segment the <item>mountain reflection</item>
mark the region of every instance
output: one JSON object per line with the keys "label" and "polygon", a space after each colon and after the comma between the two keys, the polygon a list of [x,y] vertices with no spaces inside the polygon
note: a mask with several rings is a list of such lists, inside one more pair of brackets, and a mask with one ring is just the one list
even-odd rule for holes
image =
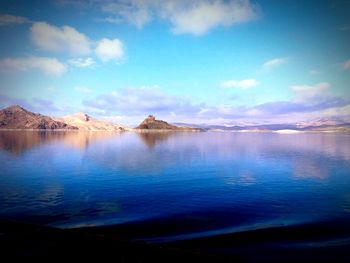
{"label": "mountain reflection", "polygon": [[64,226],[129,222],[131,220],[144,220],[162,215],[186,214],[194,209],[198,211],[213,211],[218,210],[235,212],[246,210],[249,215],[265,217],[269,220],[275,217],[290,218],[292,210],[296,220],[309,217],[313,212],[317,217],[350,210],[349,185],[350,150],[350,136],[343,134],[295,134],[208,132],[195,133],[189,132],[150,132],[146,133],[80,132],[0,131],[0,161],[2,165],[0,180],[0,215],[23,219],[27,222]]}
{"label": "mountain reflection", "polygon": [[[0,150],[4,150],[15,155],[19,155],[32,148],[51,143],[58,143],[81,150],[85,149],[94,141],[110,139],[122,136],[123,133],[110,132],[98,131],[100,132],[70,131],[0,131]],[[168,140],[167,139],[176,133],[173,132],[145,132],[137,134],[144,144],[150,148],[154,148],[157,143]]]}
{"label": "mountain reflection", "polygon": [[[152,174],[160,174],[166,169],[173,167],[191,167],[199,163],[212,163],[215,173],[220,174],[224,169],[229,170],[233,167],[233,174],[226,177],[230,184],[242,184],[246,185],[253,184],[256,173],[252,168],[244,165],[254,160],[262,167],[272,162],[293,168],[293,174],[296,178],[303,179],[307,178],[324,179],[328,177],[330,173],[328,166],[331,159],[337,159],[347,163],[350,163],[350,137],[345,135],[329,134],[300,134],[294,135],[239,133],[223,133],[205,132],[201,133],[181,132],[148,132],[140,133],[90,132],[64,131],[56,132],[34,131],[0,131],[0,150],[12,153],[14,155],[20,155],[31,149],[48,145],[46,157],[52,152],[69,157],[69,150],[73,148],[83,152],[77,154],[87,163],[97,163],[106,168],[115,171],[123,171],[127,174]],[[221,168],[219,160],[223,160],[231,164],[225,168]],[[246,171],[251,171],[247,175]],[[255,169],[259,169],[258,165]]]}
{"label": "mountain reflection", "polygon": [[53,140],[57,139],[58,134],[53,135],[52,133],[48,133],[39,131],[31,132],[33,131],[0,131],[0,149],[7,151],[13,154],[18,155],[24,152],[29,149],[46,143]]}
{"label": "mountain reflection", "polygon": [[145,145],[146,145],[150,148],[154,148],[156,144],[160,142],[165,141],[171,136],[175,135],[176,132],[172,132],[170,131],[168,132],[166,131],[162,132],[141,132],[137,133]]}
{"label": "mountain reflection", "polygon": [[[345,137],[328,134],[305,134],[291,135],[239,133],[196,133],[176,132],[170,133],[162,132],[150,133],[127,133],[119,140],[107,140],[99,145],[99,149],[91,148],[85,154],[85,160],[92,159],[101,166],[118,171],[122,170],[126,174],[136,174],[151,175],[162,174],[164,170],[174,167],[192,167],[199,164],[212,164],[215,173],[219,176],[223,176],[229,184],[250,185],[255,183],[255,172],[249,164],[255,159],[257,166],[253,168],[257,170],[273,162],[288,167],[293,167],[293,173],[296,178],[303,179],[307,178],[324,179],[329,176],[329,172],[326,168],[330,160],[335,158],[346,162],[350,162],[349,156],[350,140]],[[231,164],[226,167],[222,167],[218,160],[224,160]],[[144,144],[140,144],[139,137]],[[231,170],[231,174],[226,173]]]}
{"label": "mountain reflection", "polygon": [[58,143],[63,144],[67,146],[73,147],[77,149],[82,150],[86,149],[92,142],[99,140],[107,139],[113,137],[122,135],[121,133],[105,132],[86,132],[64,131],[58,131],[54,132],[50,131],[0,131],[0,150],[4,150],[11,153],[15,155],[19,155],[33,148],[43,145],[51,143]]}
{"label": "mountain reflection", "polygon": [[116,138],[120,137],[124,133],[99,131],[97,132],[67,132],[63,138],[62,137],[62,141],[66,146],[71,146],[77,149],[84,150],[89,147],[90,144],[94,142],[112,139],[112,138]]}

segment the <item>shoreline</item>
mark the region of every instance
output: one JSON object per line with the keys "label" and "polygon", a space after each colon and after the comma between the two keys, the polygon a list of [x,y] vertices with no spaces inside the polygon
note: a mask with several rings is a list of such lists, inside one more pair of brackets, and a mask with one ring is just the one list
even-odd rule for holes
{"label": "shoreline", "polygon": [[[345,220],[335,220],[327,222],[318,222],[287,226],[277,226],[239,232],[222,234],[185,240],[159,243],[152,243],[133,239],[125,235],[120,234],[120,230],[125,226],[107,226],[65,229],[37,225],[7,220],[0,220],[0,243],[6,256],[27,256],[31,257],[44,256],[52,257],[58,255],[69,256],[73,255],[82,257],[91,256],[111,257],[126,262],[152,262],[156,261],[177,262],[181,260],[191,260],[199,262],[294,262],[307,260],[311,262],[349,262],[350,256],[348,252],[350,248],[350,223]],[[152,228],[145,228],[143,231],[152,232]],[[138,227],[135,231],[142,231]]]}
{"label": "shoreline", "polygon": [[246,129],[248,130],[225,130],[211,129],[207,130],[203,129],[200,130],[190,129],[140,129],[128,128],[124,130],[107,130],[99,129],[101,130],[95,129],[90,130],[78,129],[16,129],[0,128],[0,132],[5,131],[14,131],[14,132],[18,131],[39,132],[98,132],[121,133],[127,132],[142,133],[164,133],[191,132],[195,133],[200,132],[204,132],[227,133],[272,133],[284,135],[284,134],[289,135],[294,134],[327,133],[346,134],[350,134],[350,130],[252,130]]}

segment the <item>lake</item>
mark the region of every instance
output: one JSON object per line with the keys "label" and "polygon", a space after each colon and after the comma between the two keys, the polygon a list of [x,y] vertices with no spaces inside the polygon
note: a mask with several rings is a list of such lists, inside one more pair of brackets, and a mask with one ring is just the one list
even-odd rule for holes
{"label": "lake", "polygon": [[[66,228],[108,225],[144,225],[144,230],[133,233],[134,238],[157,242],[192,239],[192,238],[257,229],[274,226],[287,226],[336,220],[350,220],[350,134],[314,133],[288,134],[264,133],[213,132],[108,133],[104,132],[72,132],[0,131],[0,218]],[[151,226],[152,230],[146,231]]]}

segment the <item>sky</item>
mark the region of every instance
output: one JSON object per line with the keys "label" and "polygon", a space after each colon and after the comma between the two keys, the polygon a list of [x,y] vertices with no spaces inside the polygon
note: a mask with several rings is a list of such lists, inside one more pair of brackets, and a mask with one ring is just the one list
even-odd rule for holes
{"label": "sky", "polygon": [[244,0],[98,0],[72,0],[34,1],[0,1],[0,108],[17,104],[29,110],[47,115],[62,116],[82,111],[96,118],[130,126],[137,125],[149,114],[170,122],[230,125],[278,123],[292,123],[323,118],[350,120],[350,15],[350,0],[329,1],[267,0],[262,1]]}

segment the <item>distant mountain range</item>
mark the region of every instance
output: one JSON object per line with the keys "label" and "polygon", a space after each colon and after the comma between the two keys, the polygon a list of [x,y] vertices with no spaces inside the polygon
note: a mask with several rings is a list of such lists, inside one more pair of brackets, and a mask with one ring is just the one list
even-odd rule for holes
{"label": "distant mountain range", "polygon": [[215,125],[199,124],[195,124],[175,123],[175,125],[185,126],[188,125],[192,127],[199,128],[206,130],[217,131],[254,131],[258,132],[269,131],[281,131],[285,130],[306,131],[335,131],[344,132],[350,131],[350,123],[341,120],[329,119],[324,118],[310,121],[305,121],[292,124],[260,124],[235,125],[231,126],[225,125]]}
{"label": "distant mountain range", "polygon": [[319,131],[328,132],[350,132],[350,123],[337,119],[320,119],[309,121],[305,121],[293,124],[266,124],[262,125],[247,123],[244,125],[235,125],[231,126],[225,125],[217,125],[177,123],[170,124],[161,120],[157,120],[154,116],[150,115],[141,123],[135,128],[129,128],[121,125],[95,119],[88,115],[82,112],[71,115],[58,118],[46,116],[38,113],[31,112],[17,105],[13,105],[4,109],[0,110],[0,129],[19,129],[62,130],[106,131],[150,131],[154,130],[175,131],[238,131],[263,132],[267,131],[284,132]]}

